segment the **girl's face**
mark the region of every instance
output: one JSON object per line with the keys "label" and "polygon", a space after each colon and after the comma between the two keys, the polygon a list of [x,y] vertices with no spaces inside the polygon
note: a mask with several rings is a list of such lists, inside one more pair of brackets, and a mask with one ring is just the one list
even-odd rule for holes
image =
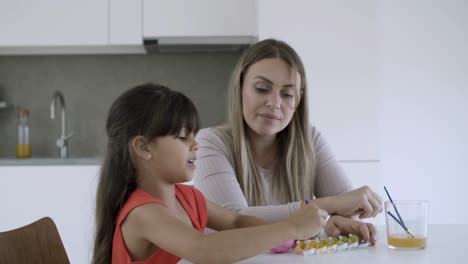
{"label": "girl's face", "polygon": [[148,144],[148,146],[151,156],[151,169],[155,172],[162,176],[164,181],[171,183],[178,183],[190,181],[192,179],[194,171],[196,167],[194,163],[196,159],[196,154],[198,147],[198,143],[195,141],[193,133],[189,133],[186,129],[184,129],[176,136],[170,135],[157,138]]}
{"label": "girl's face", "polygon": [[242,85],[242,105],[243,117],[251,132],[263,137],[274,136],[288,125],[292,118],[296,108],[296,102],[300,102],[298,96],[301,85],[301,79],[299,73],[291,68],[286,62],[281,59],[275,58],[270,58],[261,60],[250,66],[245,75]]}

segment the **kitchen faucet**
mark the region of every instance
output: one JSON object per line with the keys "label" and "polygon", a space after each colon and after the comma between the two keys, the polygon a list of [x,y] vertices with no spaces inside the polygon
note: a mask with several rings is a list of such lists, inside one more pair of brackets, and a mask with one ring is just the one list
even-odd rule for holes
{"label": "kitchen faucet", "polygon": [[67,136],[66,129],[66,113],[65,102],[64,97],[62,93],[58,91],[56,91],[53,95],[52,101],[50,107],[50,117],[51,119],[55,119],[55,111],[56,113],[55,107],[58,101],[60,103],[61,109],[61,133],[59,138],[57,139],[56,144],[60,151],[60,158],[68,158],[68,149],[67,145],[68,140],[75,134],[73,132],[68,135]]}

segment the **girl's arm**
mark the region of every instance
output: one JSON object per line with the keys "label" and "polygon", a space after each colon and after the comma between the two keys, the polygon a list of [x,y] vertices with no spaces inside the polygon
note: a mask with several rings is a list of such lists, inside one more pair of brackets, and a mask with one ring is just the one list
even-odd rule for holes
{"label": "girl's arm", "polygon": [[[189,261],[197,263],[232,263],[258,254],[288,240],[295,239],[304,239],[317,234],[325,223],[326,212],[312,205],[305,208],[289,219],[278,223],[245,228],[223,231],[208,235],[204,235],[176,218],[164,206],[157,204],[146,204],[133,210],[126,219],[132,222],[128,223],[136,236],[149,241],[160,248]],[[249,218],[245,221],[229,214],[225,214],[231,219],[225,221],[218,219],[223,213],[216,209],[213,215],[208,215],[212,225],[225,228],[234,227],[238,225],[261,223]]]}
{"label": "girl's arm", "polygon": [[249,227],[267,224],[267,222],[258,218],[250,216],[239,214],[224,208],[218,205],[207,200],[208,222],[206,227],[219,231],[240,228]]}

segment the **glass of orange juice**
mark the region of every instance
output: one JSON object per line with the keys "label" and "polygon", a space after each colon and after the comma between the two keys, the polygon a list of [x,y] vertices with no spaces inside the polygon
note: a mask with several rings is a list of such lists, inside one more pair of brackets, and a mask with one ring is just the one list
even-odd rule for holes
{"label": "glass of orange juice", "polygon": [[389,201],[385,202],[386,227],[387,231],[387,243],[389,248],[403,250],[412,250],[423,249],[426,247],[427,239],[428,209],[428,201],[405,201],[401,200],[399,201],[394,201],[393,203]]}

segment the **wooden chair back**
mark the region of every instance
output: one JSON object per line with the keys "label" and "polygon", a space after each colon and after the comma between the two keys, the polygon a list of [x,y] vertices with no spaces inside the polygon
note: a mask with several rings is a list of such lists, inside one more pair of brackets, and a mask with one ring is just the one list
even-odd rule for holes
{"label": "wooden chair back", "polygon": [[4,232],[0,232],[0,263],[13,263],[17,264],[30,263],[45,264],[54,263],[61,264],[70,263],[58,231],[54,222],[50,217],[46,217],[28,225],[12,230]]}

